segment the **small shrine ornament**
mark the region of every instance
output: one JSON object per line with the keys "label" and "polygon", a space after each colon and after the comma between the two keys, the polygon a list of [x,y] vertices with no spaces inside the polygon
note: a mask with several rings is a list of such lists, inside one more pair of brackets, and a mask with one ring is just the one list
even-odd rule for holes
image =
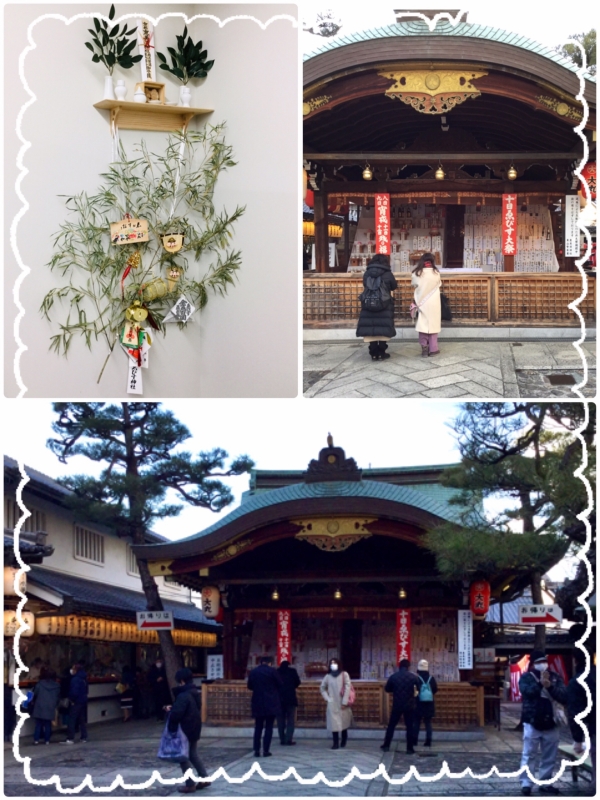
{"label": "small shrine ornament", "polygon": [[174,253],[178,252],[182,248],[184,240],[184,235],[179,233],[170,233],[172,234],[167,234],[161,237],[164,249],[170,253]]}
{"label": "small shrine ornament", "polygon": [[148,223],[147,220],[132,218],[130,214],[126,214],[122,220],[110,224],[110,235],[112,244],[117,245],[132,244],[132,243],[149,241]]}

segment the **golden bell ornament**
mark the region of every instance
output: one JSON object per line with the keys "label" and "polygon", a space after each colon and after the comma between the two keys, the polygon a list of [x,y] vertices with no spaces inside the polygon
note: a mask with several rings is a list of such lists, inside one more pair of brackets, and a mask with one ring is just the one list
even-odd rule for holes
{"label": "golden bell ornament", "polygon": [[435,174],[435,178],[438,180],[444,180],[445,178],[445,173],[441,165],[440,165],[436,171]]}
{"label": "golden bell ornament", "polygon": [[135,301],[130,307],[126,309],[125,314],[127,320],[138,322],[143,322],[147,318],[148,314],[148,310],[142,307],[140,301]]}
{"label": "golden bell ornament", "polygon": [[126,266],[134,269],[138,268],[141,264],[141,254],[139,251],[135,251],[127,258]]}
{"label": "golden bell ornament", "polygon": [[507,176],[510,181],[515,180],[518,176],[517,170],[515,168],[512,164],[507,173]]}
{"label": "golden bell ornament", "polygon": [[367,164],[362,174],[363,180],[369,181],[373,179],[373,174],[371,169],[369,165]]}

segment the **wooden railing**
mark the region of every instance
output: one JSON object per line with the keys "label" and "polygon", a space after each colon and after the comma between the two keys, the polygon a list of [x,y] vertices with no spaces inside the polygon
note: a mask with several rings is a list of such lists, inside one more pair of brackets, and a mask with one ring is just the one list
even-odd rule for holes
{"label": "wooden railing", "polygon": [[[482,274],[443,275],[443,291],[448,298],[453,316],[452,323],[444,323],[444,327],[455,325],[486,325],[492,323],[498,325],[540,326],[579,326],[578,316],[567,306],[582,294],[582,282],[579,273],[526,274],[512,273],[480,273]],[[306,327],[351,327],[356,324],[360,311],[359,295],[362,290],[362,276],[339,274],[329,275],[310,275],[304,277],[304,321]],[[396,325],[412,325],[409,310],[414,291],[410,284],[410,276],[403,273],[395,275],[399,286],[394,293]],[[593,322],[596,316],[595,300],[596,280],[588,277],[588,294],[578,308],[586,321]]]}
{"label": "wooden railing", "polygon": [[[202,721],[210,725],[221,726],[247,726],[252,724],[251,705],[251,693],[247,688],[246,681],[220,681],[210,684],[202,684]],[[436,725],[458,729],[484,725],[483,687],[474,687],[467,683],[439,683],[439,690],[435,696],[436,710]],[[384,691],[385,682],[362,681],[355,682],[356,698],[353,708],[354,727],[373,728],[386,726],[391,709],[392,697]],[[324,727],[326,719],[326,706],[320,694],[320,681],[306,681],[297,690],[298,703],[297,726]]]}

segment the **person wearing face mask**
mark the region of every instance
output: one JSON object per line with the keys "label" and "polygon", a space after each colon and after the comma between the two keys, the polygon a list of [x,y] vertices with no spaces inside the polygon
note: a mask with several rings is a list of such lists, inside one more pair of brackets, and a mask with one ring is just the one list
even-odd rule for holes
{"label": "person wearing face mask", "polygon": [[[558,674],[548,669],[548,662],[544,652],[535,649],[531,654],[528,671],[522,675],[519,681],[519,689],[522,696],[523,709],[522,714],[524,731],[521,767],[529,767],[533,775],[534,764],[538,749],[542,749],[539,770],[539,780],[543,781],[551,779],[558,753],[559,739],[559,731],[554,719],[553,700],[564,705],[567,701],[567,692],[564,683]],[[531,795],[533,783],[527,772],[523,772],[520,777],[521,793],[527,796]],[[558,795],[561,791],[553,784],[539,786],[540,793]]]}
{"label": "person wearing face mask", "polygon": [[171,696],[167,681],[165,668],[162,659],[160,658],[150,667],[147,677],[152,693],[157,721],[163,722],[165,715],[164,706],[171,704]]}
{"label": "person wearing face mask", "polygon": [[347,742],[348,730],[352,723],[352,712],[349,701],[352,685],[348,673],[342,670],[339,660],[334,658],[329,661],[329,670],[322,682],[320,688],[321,694],[327,703],[327,730],[333,734],[333,749],[345,748]]}

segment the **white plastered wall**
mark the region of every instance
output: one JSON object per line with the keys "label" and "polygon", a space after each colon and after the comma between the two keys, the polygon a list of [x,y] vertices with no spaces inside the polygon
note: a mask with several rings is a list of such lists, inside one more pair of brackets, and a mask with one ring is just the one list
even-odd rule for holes
{"label": "white plastered wall", "polygon": [[[170,325],[167,337],[157,336],[150,354],[150,368],[144,371],[144,398],[175,397],[289,397],[297,395],[298,357],[299,165],[298,32],[289,19],[275,21],[265,31],[251,20],[235,20],[220,28],[217,22],[203,18],[188,26],[194,40],[202,39],[215,65],[202,85],[192,84],[192,105],[216,109],[207,119],[214,124],[227,121],[227,139],[239,164],[219,178],[215,203],[232,211],[238,203],[248,208],[236,226],[232,247],[243,251],[238,283],[225,297],[211,296],[206,308],[184,332]],[[24,60],[24,76],[37,101],[24,112],[22,135],[31,144],[22,158],[28,172],[20,186],[29,208],[18,224],[16,241],[23,263],[32,270],[20,286],[20,297],[26,313],[20,324],[20,336],[27,349],[20,358],[20,371],[27,397],[61,398],[126,397],[126,357],[122,351],[113,353],[99,385],[96,381],[108,350],[105,342],[98,341],[90,354],[82,340],[73,340],[68,359],[48,351],[49,337],[57,331],[57,314],[52,324],[40,317],[39,306],[48,289],[63,283],[59,273],[51,273],[46,265],[52,254],[52,237],[67,216],[61,194],[94,193],[111,158],[108,112],[92,108],[102,97],[106,68],[93,62],[84,44],[92,19],[77,20],[68,25],[58,19],[46,19],[35,26],[31,35],[36,46]],[[110,2],[95,5],[13,4],[5,8],[5,397],[16,397],[20,390],[13,374],[15,307],[12,294],[19,268],[11,247],[9,229],[22,204],[15,193],[16,159],[21,144],[16,136],[16,118],[28,96],[18,75],[18,59],[27,44],[27,27],[42,14],[108,13]],[[212,14],[222,19],[245,13],[263,22],[280,13],[297,19],[296,5],[257,4],[239,5],[116,4],[117,16],[143,11],[157,18],[161,13]],[[164,52],[184,26],[181,16],[161,21],[156,30],[157,49]],[[160,148],[166,134],[154,132],[121,131],[121,140],[130,153],[131,145],[143,137],[151,148]],[[124,78],[131,98],[140,74],[138,65],[127,71],[115,69],[113,80]],[[156,70],[167,85],[167,99],[177,100],[180,83],[169,74]],[[205,118],[198,117],[191,126],[200,126]]]}

